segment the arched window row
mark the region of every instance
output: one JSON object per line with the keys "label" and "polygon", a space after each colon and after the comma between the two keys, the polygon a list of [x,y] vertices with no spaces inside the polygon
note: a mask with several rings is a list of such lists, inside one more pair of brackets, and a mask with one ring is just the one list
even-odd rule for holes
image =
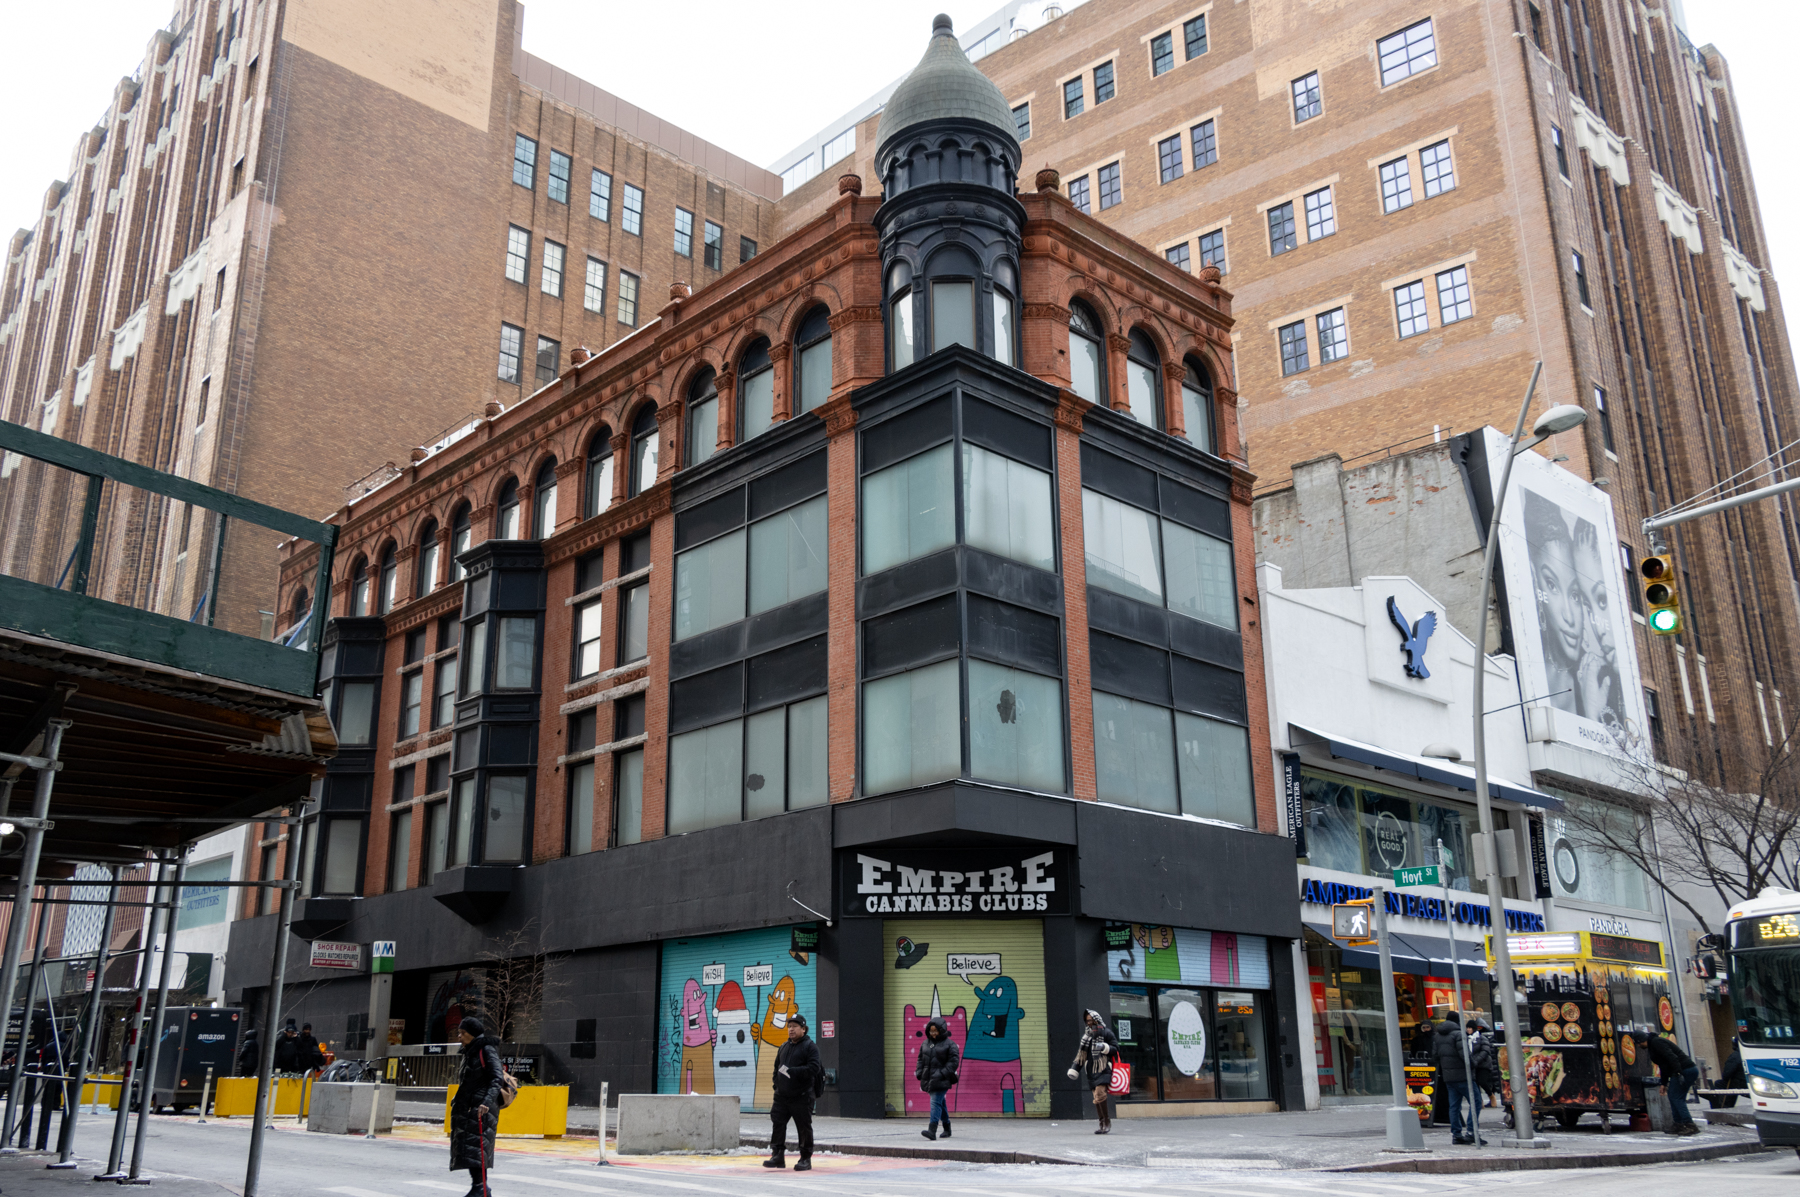
{"label": "arched window row", "polygon": [[[791,343],[790,413],[797,415],[819,408],[831,396],[833,368],[829,307],[816,303],[799,321]],[[766,432],[776,424],[776,396],[774,363],[769,338],[759,336],[738,355],[735,375],[737,400],[733,444],[741,444]],[[685,401],[685,466],[695,466],[709,459],[717,451],[721,438],[721,406],[715,371],[707,366],[689,384]]]}
{"label": "arched window row", "polygon": [[[1128,413],[1141,423],[1168,432],[1162,355],[1146,331],[1134,327],[1128,336],[1125,389]],[[1071,388],[1081,397],[1100,406],[1109,406],[1110,388],[1106,364],[1105,339],[1099,319],[1091,307],[1079,299],[1070,303],[1070,360]],[[1191,356],[1184,358],[1180,395],[1184,439],[1209,452],[1218,452],[1214,386],[1207,366]]]}

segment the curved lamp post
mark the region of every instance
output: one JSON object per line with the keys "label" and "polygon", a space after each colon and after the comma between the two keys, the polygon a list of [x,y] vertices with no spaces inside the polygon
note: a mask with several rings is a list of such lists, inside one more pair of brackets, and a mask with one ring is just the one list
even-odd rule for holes
{"label": "curved lamp post", "polygon": [[1535,1138],[1525,1071],[1522,1035],[1507,938],[1502,888],[1495,848],[1494,821],[1489,790],[1485,743],[1484,692],[1485,676],[1486,606],[1490,595],[1497,550],[1499,525],[1514,458],[1552,436],[1580,426],[1587,414],[1579,405],[1559,405],[1542,414],[1533,426],[1531,439],[1520,442],[1542,367],[1541,360],[1536,363],[1521,407],[1494,499],[1487,535],[1480,589],[1482,606],[1473,684],[1473,761],[1479,817],[1484,847],[1479,859],[1490,902],[1490,929],[1500,997],[1499,1010],[1503,1017],[1514,1112],[1515,1145],[1542,1145],[1547,1141]]}

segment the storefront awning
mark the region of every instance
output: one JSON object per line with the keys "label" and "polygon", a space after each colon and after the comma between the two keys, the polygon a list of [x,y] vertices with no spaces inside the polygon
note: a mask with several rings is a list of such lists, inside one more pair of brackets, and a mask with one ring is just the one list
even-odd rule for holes
{"label": "storefront awning", "polygon": [[[1446,759],[1415,756],[1369,745],[1337,735],[1331,735],[1292,724],[1291,728],[1326,746],[1333,758],[1350,760],[1389,772],[1474,793],[1476,780],[1472,769]],[[1566,805],[1561,799],[1534,789],[1489,777],[1488,787],[1493,797],[1521,805],[1559,811]]]}
{"label": "storefront awning", "polygon": [[[1449,976],[1452,956],[1450,941],[1444,937],[1389,931],[1389,951],[1395,971],[1430,976]],[[1380,969],[1379,951],[1374,947],[1349,947],[1334,939],[1329,926],[1309,922],[1304,925],[1324,940],[1339,947],[1346,965],[1374,970]],[[1459,938],[1456,944],[1455,962],[1464,977],[1478,975],[1486,968],[1480,941],[1474,939],[1464,940]]]}

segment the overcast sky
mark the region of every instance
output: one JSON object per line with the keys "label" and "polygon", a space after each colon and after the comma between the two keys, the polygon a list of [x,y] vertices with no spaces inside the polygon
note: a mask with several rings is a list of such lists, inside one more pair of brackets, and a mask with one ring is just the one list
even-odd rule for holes
{"label": "overcast sky", "polygon": [[[774,6],[694,0],[681,4],[629,4],[609,0],[527,0],[524,42],[528,50],[747,159],[766,165],[918,61],[936,11],[948,11],[961,30],[999,7],[999,0],[896,0],[867,6],[835,0],[785,0]],[[20,2],[5,5],[10,44],[35,51],[11,56],[0,76],[0,112],[12,114],[0,127],[0,231],[30,225],[51,181],[67,177],[74,140],[103,114],[114,85],[140,63],[151,34],[175,9],[167,0],[68,0]],[[1800,194],[1800,160],[1787,110],[1793,95],[1780,78],[1793,68],[1792,49],[1800,40],[1800,7],[1791,0],[1685,0],[1689,32],[1696,45],[1716,44],[1731,64],[1763,210],[1772,270],[1800,271],[1800,207],[1778,198]],[[1789,319],[1791,338],[1800,342],[1799,299]]]}

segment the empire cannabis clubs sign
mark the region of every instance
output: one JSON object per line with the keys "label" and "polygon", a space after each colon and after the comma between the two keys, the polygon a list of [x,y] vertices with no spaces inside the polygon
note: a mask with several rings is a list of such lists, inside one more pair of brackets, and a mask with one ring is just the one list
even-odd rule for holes
{"label": "empire cannabis clubs sign", "polygon": [[920,915],[1003,916],[1070,913],[1067,852],[1057,849],[968,851],[846,852],[841,855],[841,896],[844,916]]}

